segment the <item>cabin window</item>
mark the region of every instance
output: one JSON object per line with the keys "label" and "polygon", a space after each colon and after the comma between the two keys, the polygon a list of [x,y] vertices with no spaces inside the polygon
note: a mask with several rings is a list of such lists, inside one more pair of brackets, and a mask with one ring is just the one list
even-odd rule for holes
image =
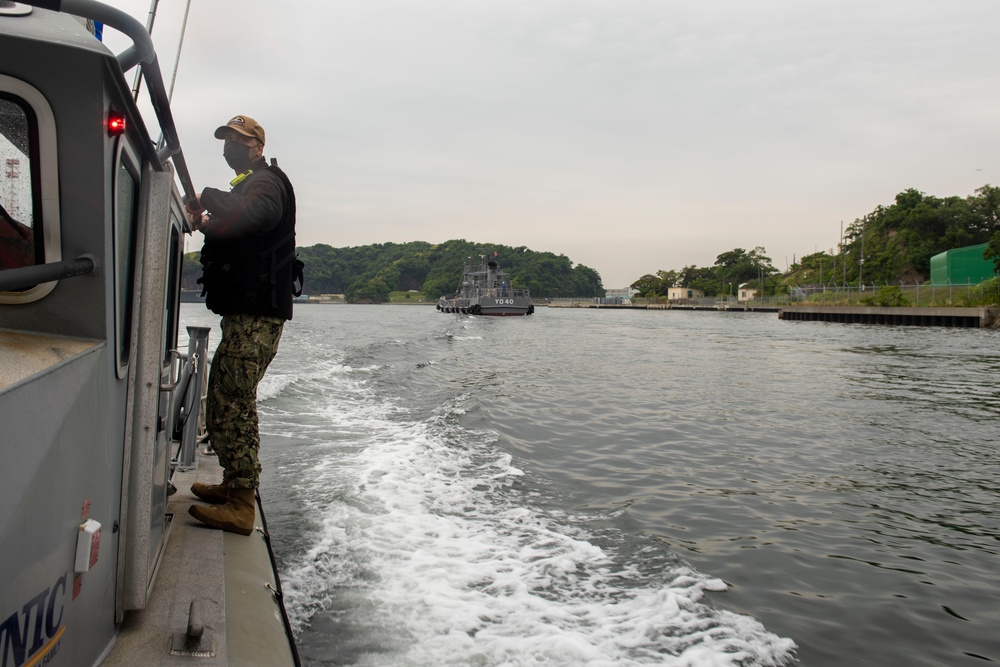
{"label": "cabin window", "polygon": [[169,245],[166,305],[166,335],[164,343],[163,358],[164,364],[169,359],[169,351],[176,348],[178,336],[179,306],[180,283],[181,279],[183,256],[183,240],[181,234],[182,222],[176,211],[172,209]]}
{"label": "cabin window", "polygon": [[120,151],[115,181],[115,229],[114,233],[115,249],[115,285],[116,303],[118,363],[120,377],[124,377],[124,370],[128,365],[131,349],[132,308],[134,297],[136,242],[138,222],[139,184],[137,161],[131,150],[125,150],[124,142]]}
{"label": "cabin window", "polygon": [[[57,136],[54,114],[46,98],[35,88],[19,79],[0,73],[0,204],[3,208],[0,218],[0,270],[56,262],[62,260],[60,223]],[[27,304],[42,299],[56,287],[54,281],[19,290],[0,292],[0,304]]]}
{"label": "cabin window", "polygon": [[40,210],[37,199],[40,193],[38,173],[38,135],[34,112],[25,101],[16,96],[0,91],[0,269],[17,268],[34,265],[39,262],[42,249],[42,237],[40,219],[36,219],[36,212]]}

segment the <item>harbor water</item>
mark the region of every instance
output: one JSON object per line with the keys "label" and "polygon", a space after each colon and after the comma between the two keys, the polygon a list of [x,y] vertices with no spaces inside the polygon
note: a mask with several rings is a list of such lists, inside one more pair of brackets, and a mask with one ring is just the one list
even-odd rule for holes
{"label": "harbor water", "polygon": [[[952,667],[1000,662],[1000,490],[997,437],[1000,332],[994,330],[872,326],[780,321],[773,314],[541,308],[531,317],[497,318],[442,314],[426,306],[300,305],[285,330],[279,353],[259,389],[263,472],[261,492],[304,665],[659,665],[688,666],[759,665]],[[218,342],[218,319],[196,304],[183,304],[185,324],[212,327],[212,347]]]}

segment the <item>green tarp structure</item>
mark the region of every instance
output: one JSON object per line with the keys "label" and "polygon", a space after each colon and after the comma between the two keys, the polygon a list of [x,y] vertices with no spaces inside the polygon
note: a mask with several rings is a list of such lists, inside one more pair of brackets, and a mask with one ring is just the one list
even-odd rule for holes
{"label": "green tarp structure", "polygon": [[987,247],[987,243],[960,248],[952,249],[934,256],[930,259],[930,282],[935,285],[976,284],[997,276],[992,260],[983,259],[983,253]]}

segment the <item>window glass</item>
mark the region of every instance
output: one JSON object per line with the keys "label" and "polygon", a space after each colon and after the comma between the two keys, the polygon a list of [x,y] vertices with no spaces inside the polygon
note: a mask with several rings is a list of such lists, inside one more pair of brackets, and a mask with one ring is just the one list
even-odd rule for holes
{"label": "window glass", "polygon": [[126,160],[126,153],[122,150],[116,181],[115,257],[116,265],[116,283],[119,361],[119,367],[126,367],[129,360],[131,341],[131,329],[136,236],[138,207],[138,180]]}
{"label": "window glass", "polygon": [[166,306],[166,330],[165,347],[163,351],[163,359],[165,363],[169,357],[169,351],[176,348],[178,335],[179,305],[179,299],[181,272],[183,258],[182,253],[181,222],[176,212],[172,209],[169,244]]}
{"label": "window glass", "polygon": [[37,250],[35,239],[41,239],[40,226],[35,224],[35,207],[34,193],[37,189],[32,187],[33,177],[37,169],[37,159],[33,161],[32,156],[37,154],[37,134],[35,130],[34,115],[29,106],[17,97],[0,92],[0,269],[24,267],[37,263]]}

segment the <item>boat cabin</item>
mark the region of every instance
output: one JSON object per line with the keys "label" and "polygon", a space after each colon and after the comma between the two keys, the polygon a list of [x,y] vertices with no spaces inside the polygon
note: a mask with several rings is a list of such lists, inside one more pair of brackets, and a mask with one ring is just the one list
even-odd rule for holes
{"label": "boat cabin", "polygon": [[151,43],[142,26],[117,10],[86,0],[61,4],[94,13],[90,18],[124,27],[136,44],[120,57],[109,52],[81,17],[17,3],[0,2],[0,452],[0,650],[4,667],[45,664],[94,665],[108,651],[126,611],[145,608],[170,522],[166,510],[175,415],[172,410],[177,355],[179,283],[185,216],[173,168],[190,187],[165,98],[154,100],[166,144],[158,150],[139,113],[123,73],[142,63],[146,79],[163,90]]}

